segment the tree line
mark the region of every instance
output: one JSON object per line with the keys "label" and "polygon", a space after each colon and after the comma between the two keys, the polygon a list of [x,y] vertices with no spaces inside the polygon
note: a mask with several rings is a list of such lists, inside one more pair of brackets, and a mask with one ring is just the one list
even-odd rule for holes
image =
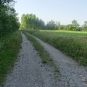
{"label": "tree line", "polygon": [[57,30],[65,30],[78,31],[87,30],[87,22],[86,20],[82,26],[78,25],[80,24],[76,21],[78,20],[74,20],[70,23],[72,24],[65,25],[61,25],[59,21],[58,23],[56,20],[56,22],[52,20],[48,22],[47,23],[46,25],[45,22],[41,19],[38,18],[38,16],[37,18],[35,14],[23,14],[21,18],[21,24],[20,29],[43,29],[54,30],[52,29]]}
{"label": "tree line", "polygon": [[1,37],[6,34],[10,32],[11,32],[15,31],[19,29],[19,24],[16,11],[15,10],[13,6],[11,5],[15,3],[15,1],[13,0],[0,0],[0,37]]}
{"label": "tree line", "polygon": [[21,24],[20,28],[27,29],[36,29],[36,28],[40,29],[44,29],[45,25],[44,21],[41,19],[38,18],[38,16],[37,18],[35,14],[23,14],[21,18]]}

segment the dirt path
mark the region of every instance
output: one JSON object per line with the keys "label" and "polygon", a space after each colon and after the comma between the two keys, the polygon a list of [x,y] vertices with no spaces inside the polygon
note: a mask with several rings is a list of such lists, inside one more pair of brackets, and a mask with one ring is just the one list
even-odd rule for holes
{"label": "dirt path", "polygon": [[23,40],[22,45],[22,49],[20,51],[19,55],[18,60],[15,64],[15,66],[11,73],[7,76],[6,81],[4,87],[87,87],[87,68],[85,68],[81,66],[80,66],[74,61],[70,58],[64,55],[59,51],[53,47],[48,44],[45,43],[39,39],[35,37],[33,38],[36,38],[42,45],[49,54],[55,63],[59,68],[59,70],[61,74],[60,76],[57,72],[54,72],[54,69],[48,65],[46,63],[45,65],[41,63],[41,59],[38,54],[37,52],[32,45],[30,41],[29,42],[23,33],[22,35]]}
{"label": "dirt path", "polygon": [[36,40],[40,43],[53,59],[55,63],[59,68],[59,70],[61,74],[61,81],[60,81],[62,85],[63,86],[60,85],[59,87],[87,87],[87,67],[80,66],[72,59],[68,57],[63,54],[58,50],[46,43],[45,43],[41,40],[35,37],[33,37],[37,39]]}
{"label": "dirt path", "polygon": [[22,45],[22,49],[20,51],[18,59],[16,63],[15,62],[15,66],[11,73],[7,76],[6,81],[4,87],[63,87],[62,84],[58,84],[60,83],[57,78],[59,77],[57,73],[53,71],[55,70],[54,69],[48,65],[45,64],[45,65],[41,63],[41,59],[37,53],[37,52],[32,45],[30,41],[29,42],[23,33],[22,35],[23,40]]}

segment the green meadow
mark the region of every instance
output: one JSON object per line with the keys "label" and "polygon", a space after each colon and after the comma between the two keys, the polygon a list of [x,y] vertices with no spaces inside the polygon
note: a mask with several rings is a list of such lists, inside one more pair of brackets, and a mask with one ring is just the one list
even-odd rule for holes
{"label": "green meadow", "polygon": [[75,60],[80,64],[86,66],[87,66],[87,32],[81,31],[70,31],[56,30],[26,30],[26,31],[35,36],[39,38],[49,44],[53,46],[63,52],[64,54],[69,56]]}

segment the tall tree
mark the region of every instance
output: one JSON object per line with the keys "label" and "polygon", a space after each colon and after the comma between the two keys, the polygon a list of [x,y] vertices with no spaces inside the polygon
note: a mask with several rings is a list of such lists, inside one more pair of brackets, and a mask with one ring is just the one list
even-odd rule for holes
{"label": "tall tree", "polygon": [[82,27],[83,30],[87,31],[87,21],[85,21]]}
{"label": "tall tree", "polygon": [[56,27],[55,21],[52,20],[48,22],[46,26],[48,30],[49,29],[55,29]]}
{"label": "tall tree", "polygon": [[18,20],[16,16],[17,16],[15,9],[11,6],[10,7],[10,3],[14,2],[14,0],[1,0],[0,3],[0,37],[4,35],[5,34],[9,33],[7,32],[12,32],[18,29],[19,25],[19,24]]}
{"label": "tall tree", "polygon": [[69,25],[66,25],[65,29],[67,30],[74,31],[75,29],[75,27],[71,24],[67,24]]}
{"label": "tall tree", "polygon": [[44,29],[45,24],[43,20],[38,18],[38,16],[37,18],[35,14],[23,14],[21,18],[21,24],[20,28],[23,29]]}
{"label": "tall tree", "polygon": [[74,28],[73,30],[79,30],[79,25],[75,19],[74,21],[73,19],[72,24]]}

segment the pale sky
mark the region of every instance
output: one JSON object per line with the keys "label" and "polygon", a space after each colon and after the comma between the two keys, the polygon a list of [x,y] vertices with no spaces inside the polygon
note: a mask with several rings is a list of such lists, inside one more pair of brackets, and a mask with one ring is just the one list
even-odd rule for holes
{"label": "pale sky", "polygon": [[30,14],[31,13],[36,14],[36,16],[43,20],[44,22],[45,20],[45,24],[47,21],[53,20],[56,21],[60,21],[61,24],[70,24],[72,20],[75,20],[73,19],[77,20],[77,22],[81,25],[85,22],[83,21],[87,21],[87,0],[16,0],[17,2],[15,5],[16,13],[17,11],[19,19],[21,18],[22,14],[28,14],[26,13]]}

